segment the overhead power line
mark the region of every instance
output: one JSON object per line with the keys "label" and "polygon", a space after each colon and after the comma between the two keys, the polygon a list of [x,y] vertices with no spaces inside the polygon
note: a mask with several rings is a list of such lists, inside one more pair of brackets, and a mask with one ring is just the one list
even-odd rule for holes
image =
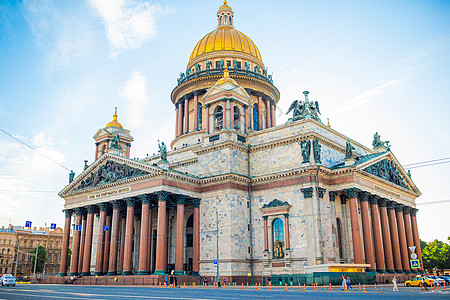
{"label": "overhead power line", "polygon": [[44,154],[40,152],[33,147],[16,137],[11,134],[0,128],[0,132],[1,131],[12,138],[29,148],[41,155],[58,165],[63,168],[70,172],[71,170]]}
{"label": "overhead power line", "polygon": [[430,166],[442,164],[450,162],[450,157],[445,157],[447,158],[443,158],[426,161],[409,164],[404,165],[404,168],[412,169],[417,168]]}

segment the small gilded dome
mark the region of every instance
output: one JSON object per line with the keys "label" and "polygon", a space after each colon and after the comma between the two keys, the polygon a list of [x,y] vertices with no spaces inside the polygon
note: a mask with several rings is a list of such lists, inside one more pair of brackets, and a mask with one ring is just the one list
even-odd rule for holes
{"label": "small gilded dome", "polygon": [[229,70],[226,68],[224,71],[224,76],[216,82],[215,86],[222,84],[226,82],[230,82],[236,85],[238,85],[236,81],[230,77],[229,76]]}
{"label": "small gilded dome", "polygon": [[124,129],[123,128],[123,127],[117,120],[118,115],[117,114],[117,107],[115,107],[115,114],[113,116],[113,120],[106,125],[106,129],[108,127],[116,127]]}
{"label": "small gilded dome", "polygon": [[227,5],[227,1],[225,0],[222,6],[219,8],[218,13],[218,14],[223,11],[226,11],[233,12],[230,6]]}

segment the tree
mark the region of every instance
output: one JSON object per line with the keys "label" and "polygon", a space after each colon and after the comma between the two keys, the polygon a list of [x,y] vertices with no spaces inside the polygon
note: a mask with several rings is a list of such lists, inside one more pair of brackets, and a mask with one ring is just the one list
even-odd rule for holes
{"label": "tree", "polygon": [[30,255],[32,259],[31,270],[33,272],[34,272],[34,268],[36,255],[36,251],[38,248],[37,258],[36,269],[36,273],[42,273],[45,263],[47,260],[47,254],[46,249],[42,246],[40,245],[34,249],[30,251]]}
{"label": "tree", "polygon": [[[421,241],[423,262],[424,266],[424,269],[439,269],[441,270],[450,268],[450,245],[436,239],[434,241],[427,243]],[[425,246],[422,245],[425,244]]]}

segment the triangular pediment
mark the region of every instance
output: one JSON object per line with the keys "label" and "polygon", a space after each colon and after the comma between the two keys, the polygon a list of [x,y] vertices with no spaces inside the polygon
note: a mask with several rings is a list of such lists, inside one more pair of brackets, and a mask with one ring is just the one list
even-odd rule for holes
{"label": "triangular pediment", "polygon": [[357,165],[357,169],[361,171],[372,175],[380,179],[388,182],[417,194],[420,195],[420,192],[408,174],[402,166],[398,161],[391,151],[386,152],[379,155],[372,154],[367,156],[375,156]]}
{"label": "triangular pediment", "polygon": [[239,101],[247,105],[251,102],[251,98],[243,87],[239,86],[232,82],[226,82],[221,84],[211,87],[206,93],[203,97],[205,104],[210,103],[223,98],[231,98]]}
{"label": "triangular pediment", "polygon": [[93,138],[97,141],[107,138],[111,138],[112,136],[119,135],[120,139],[123,140],[129,141],[133,141],[133,137],[130,135],[130,131],[128,130],[116,127],[108,127],[100,129],[99,129],[93,137]]}
{"label": "triangular pediment", "polygon": [[62,190],[59,194],[62,197],[70,193],[76,193],[86,191],[95,188],[107,187],[112,184],[118,184],[133,179],[152,174],[154,175],[160,172],[159,168],[131,159],[106,153],[93,163]]}

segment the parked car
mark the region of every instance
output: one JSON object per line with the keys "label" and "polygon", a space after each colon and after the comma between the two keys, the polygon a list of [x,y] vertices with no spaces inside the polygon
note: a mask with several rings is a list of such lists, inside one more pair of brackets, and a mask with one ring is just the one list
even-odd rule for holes
{"label": "parked car", "polygon": [[11,286],[9,285],[15,286],[16,284],[15,278],[10,274],[5,274],[1,277],[0,278],[0,282],[2,286]]}
{"label": "parked car", "polygon": [[442,275],[444,276],[438,276],[441,278],[445,280],[446,281],[446,285],[450,284],[450,276],[446,275]]}
{"label": "parked car", "polygon": [[413,286],[411,287],[417,286],[422,287],[422,282],[425,287],[434,285],[435,282],[437,282],[433,279],[425,277],[419,276],[416,277],[411,279],[412,280],[405,281],[404,285],[408,287]]}
{"label": "parked car", "polygon": [[438,281],[436,282],[440,285],[443,285],[445,282],[445,280],[435,275],[426,275],[425,277],[431,278],[432,279],[436,281]]}

